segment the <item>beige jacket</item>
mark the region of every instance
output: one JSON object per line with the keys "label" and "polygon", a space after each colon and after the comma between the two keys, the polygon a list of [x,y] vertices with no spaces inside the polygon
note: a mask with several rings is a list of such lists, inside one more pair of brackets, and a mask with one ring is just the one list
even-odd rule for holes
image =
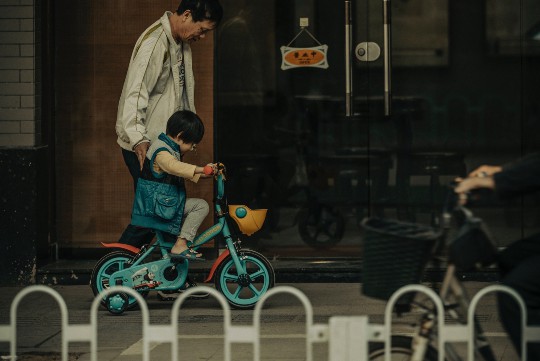
{"label": "beige jacket", "polygon": [[[130,151],[141,141],[152,141],[165,131],[167,120],[176,110],[190,110],[195,112],[194,97],[194,77],[192,67],[192,52],[188,43],[177,44],[172,36],[169,19],[171,12],[166,12],[161,18],[145,30],[137,41],[133,51],[119,102],[116,126],[118,138],[117,142],[123,148]],[[182,61],[184,62],[185,76],[185,86],[181,86],[180,67]]]}

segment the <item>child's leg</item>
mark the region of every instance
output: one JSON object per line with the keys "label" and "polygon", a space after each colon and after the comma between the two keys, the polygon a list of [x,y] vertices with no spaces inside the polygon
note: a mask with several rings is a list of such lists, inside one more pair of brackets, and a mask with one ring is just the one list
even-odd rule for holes
{"label": "child's leg", "polygon": [[193,241],[197,233],[198,228],[209,213],[209,208],[208,204],[205,200],[196,198],[190,198],[186,199],[183,222],[179,237],[173,248],[171,249],[171,253],[178,254],[187,249],[187,241]]}

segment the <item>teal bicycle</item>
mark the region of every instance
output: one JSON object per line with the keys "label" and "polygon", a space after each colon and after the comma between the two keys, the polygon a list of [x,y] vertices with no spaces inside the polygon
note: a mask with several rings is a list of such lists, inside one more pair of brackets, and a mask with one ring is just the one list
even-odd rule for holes
{"label": "teal bicycle", "polygon": [[[218,170],[216,174],[216,190],[215,213],[218,222],[204,231],[193,241],[192,249],[196,250],[219,235],[223,237],[227,248],[214,262],[204,283],[214,281],[216,289],[224,295],[232,307],[240,309],[252,309],[257,302],[275,283],[275,271],[266,257],[257,252],[241,248],[240,233],[250,236],[261,228],[266,216],[266,209],[252,210],[243,205],[228,205],[225,195],[226,168],[222,163],[218,163]],[[172,259],[167,256],[174,243],[165,241],[162,233],[156,230],[156,240],[153,244],[139,248],[120,243],[102,243],[102,245],[115,250],[101,258],[93,269],[90,283],[94,296],[113,285],[121,285],[135,289],[145,298],[150,291],[177,291],[185,285],[189,268],[189,259]],[[111,294],[102,300],[102,305],[114,314],[121,314],[126,310],[136,306],[136,299],[120,292]],[[212,170],[208,169],[210,175]]]}

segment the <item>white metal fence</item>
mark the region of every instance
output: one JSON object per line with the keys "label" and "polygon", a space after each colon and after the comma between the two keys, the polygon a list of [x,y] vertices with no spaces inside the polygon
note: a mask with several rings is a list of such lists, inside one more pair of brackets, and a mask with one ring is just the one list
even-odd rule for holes
{"label": "white metal fence", "polygon": [[255,307],[252,326],[235,326],[231,324],[231,312],[225,297],[213,288],[202,286],[185,291],[173,304],[170,324],[160,325],[150,324],[148,307],[142,296],[132,289],[121,286],[112,287],[95,298],[91,307],[90,324],[69,324],[68,312],[66,303],[58,292],[47,286],[38,285],[27,287],[18,293],[11,304],[9,325],[0,325],[0,342],[8,342],[10,346],[10,356],[12,360],[17,360],[17,311],[19,304],[24,297],[33,292],[43,292],[52,296],[60,307],[62,331],[61,350],[62,361],[68,361],[68,347],[70,342],[86,342],[90,343],[91,361],[98,361],[97,328],[97,314],[102,298],[120,291],[136,298],[140,306],[142,321],[142,361],[150,361],[150,342],[171,343],[171,361],[178,361],[178,321],[180,307],[191,294],[200,291],[206,291],[218,300],[223,310],[224,336],[224,360],[231,361],[232,345],[236,343],[252,344],[254,351],[254,361],[260,361],[260,325],[261,313],[266,301],[277,294],[285,293],[295,296],[303,305],[306,317],[305,332],[305,353],[307,361],[313,361],[313,345],[317,343],[328,343],[328,361],[368,361],[368,342],[375,341],[384,342],[388,360],[390,360],[392,313],[395,304],[401,295],[408,292],[422,292],[432,300],[437,310],[437,344],[439,361],[445,360],[444,344],[448,342],[463,342],[467,344],[469,361],[474,361],[474,314],[479,301],[485,295],[492,292],[505,292],[514,298],[521,307],[523,331],[522,355],[525,360],[527,342],[540,342],[540,327],[526,326],[526,310],[523,300],[515,291],[505,286],[497,285],[488,286],[476,294],[472,300],[468,312],[466,324],[445,324],[443,303],[434,291],[422,285],[412,285],[406,286],[395,292],[386,305],[384,324],[368,323],[368,316],[330,317],[328,324],[314,324],[313,319],[313,308],[307,296],[298,289],[288,286],[279,286],[272,289],[264,295]]}

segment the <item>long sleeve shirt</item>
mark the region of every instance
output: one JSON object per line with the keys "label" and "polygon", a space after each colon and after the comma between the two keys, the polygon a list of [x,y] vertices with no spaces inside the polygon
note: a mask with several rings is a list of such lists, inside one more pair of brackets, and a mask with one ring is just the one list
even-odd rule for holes
{"label": "long sleeve shirt", "polygon": [[533,153],[529,155],[509,164],[503,165],[502,171],[494,174],[495,189],[498,195],[502,198],[508,198],[537,191],[540,191],[540,153]]}
{"label": "long sleeve shirt", "polygon": [[155,173],[160,173],[164,172],[170,174],[180,177],[185,178],[197,183],[200,177],[200,174],[195,174],[196,166],[188,163],[182,162],[176,159],[173,155],[166,151],[162,151],[157,153],[153,165]]}

